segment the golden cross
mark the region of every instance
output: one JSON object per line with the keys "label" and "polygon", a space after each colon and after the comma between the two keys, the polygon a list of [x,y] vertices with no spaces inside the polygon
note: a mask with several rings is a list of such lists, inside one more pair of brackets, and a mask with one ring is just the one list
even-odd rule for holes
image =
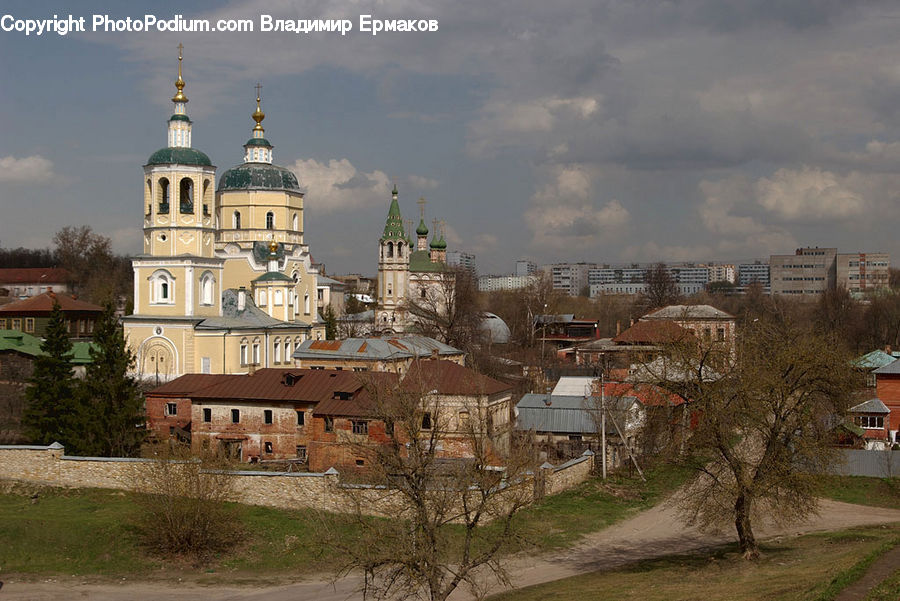
{"label": "golden cross", "polygon": [[257,83],[255,87],[255,88],[257,92],[257,96],[259,99],[260,95],[260,91],[262,87],[263,86],[259,83]]}
{"label": "golden cross", "polygon": [[183,59],[182,58],[183,44],[179,43],[178,47],[177,47],[179,50],[179,60]]}
{"label": "golden cross", "polygon": [[424,219],[424,213],[425,209],[426,201],[424,197],[420,197],[420,198],[417,202],[420,208],[420,217],[423,221]]}

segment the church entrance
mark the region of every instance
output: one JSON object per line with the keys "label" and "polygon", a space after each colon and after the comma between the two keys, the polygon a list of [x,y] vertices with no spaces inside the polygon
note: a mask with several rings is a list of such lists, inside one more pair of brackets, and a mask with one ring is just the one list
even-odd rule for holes
{"label": "church entrance", "polygon": [[175,360],[174,353],[170,345],[165,341],[157,339],[147,341],[145,349],[142,354],[141,369],[141,378],[152,381],[157,385],[167,382],[175,376]]}

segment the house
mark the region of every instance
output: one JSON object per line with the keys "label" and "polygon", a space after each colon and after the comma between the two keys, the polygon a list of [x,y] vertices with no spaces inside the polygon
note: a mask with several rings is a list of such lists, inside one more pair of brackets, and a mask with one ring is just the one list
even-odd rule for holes
{"label": "house", "polygon": [[[421,432],[424,436],[435,432],[438,458],[456,459],[472,457],[472,434],[487,437],[494,452],[501,453],[509,448],[511,434],[512,386],[475,372],[453,361],[441,360],[420,360],[412,363],[393,394],[422,398]],[[310,455],[310,469],[319,471],[332,467],[339,469],[365,469],[368,459],[365,448],[389,442],[388,428],[375,405],[376,400],[368,393],[331,399],[317,406],[313,412],[313,438]]]}
{"label": "house", "polygon": [[679,397],[667,394],[655,386],[617,382],[605,382],[600,395],[600,380],[592,377],[562,377],[550,394],[525,394],[516,405],[516,432],[533,436],[543,451],[557,459],[569,459],[577,456],[587,449],[599,450],[602,418],[601,406],[607,411],[606,430],[608,449],[615,467],[627,457],[625,445],[633,449],[637,438],[648,419],[663,413],[668,421],[680,422],[685,402]]}
{"label": "house", "polygon": [[592,320],[576,319],[574,314],[562,314],[558,315],[541,315],[535,316],[533,326],[538,340],[553,344],[559,349],[598,338],[599,322]]}
{"label": "house", "polygon": [[8,292],[2,295],[19,299],[23,299],[47,292],[53,292],[57,294],[64,294],[69,292],[69,274],[65,269],[59,268],[1,268],[0,273],[0,288]]}
{"label": "house", "polygon": [[851,408],[849,414],[853,424],[862,429],[866,448],[877,450],[883,450],[891,441],[891,434],[889,428],[891,411],[879,398],[872,398]]}
{"label": "house", "polygon": [[884,349],[886,350],[877,349],[854,359],[851,363],[852,367],[858,371],[866,375],[866,386],[873,388],[876,386],[876,376],[873,371],[890,364],[900,357],[900,353],[892,352],[889,346]]}
{"label": "house", "polygon": [[[36,337],[18,330],[0,329],[0,382],[24,382],[31,377],[33,370],[33,362],[35,358],[42,355],[41,340]],[[90,353],[93,343],[86,341],[77,341],[72,344],[70,360],[76,375],[83,375],[85,366],[91,362]]]}
{"label": "house", "polygon": [[0,329],[13,329],[43,338],[54,304],[58,304],[67,322],[69,337],[75,339],[92,337],[95,322],[103,312],[103,307],[80,300],[73,296],[51,292],[46,292],[18,301],[0,307]]}
{"label": "house", "polygon": [[651,361],[661,354],[666,346],[693,336],[693,332],[672,321],[662,320],[653,320],[649,321],[639,321],[613,338],[603,338],[582,344],[574,348],[576,365],[587,366],[601,366],[606,370],[613,368],[627,369],[633,364]]}
{"label": "house", "polygon": [[302,368],[365,371],[393,371],[401,374],[406,372],[415,360],[432,357],[464,364],[465,355],[463,351],[442,343],[434,339],[418,335],[406,335],[377,338],[349,338],[341,340],[308,340],[299,345],[293,353],[294,366]]}
{"label": "house", "polygon": [[900,359],[878,368],[872,372],[876,378],[876,395],[889,411],[885,418],[890,440],[896,442],[900,441],[900,404]]}
{"label": "house", "polygon": [[655,310],[640,318],[640,321],[649,322],[671,322],[691,331],[696,335],[698,340],[724,343],[729,349],[734,349],[736,336],[736,318],[732,315],[709,305],[671,305]]}

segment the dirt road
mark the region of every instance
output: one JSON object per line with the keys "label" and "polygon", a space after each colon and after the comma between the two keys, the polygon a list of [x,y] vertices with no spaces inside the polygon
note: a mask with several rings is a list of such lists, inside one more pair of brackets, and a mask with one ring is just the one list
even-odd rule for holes
{"label": "dirt road", "polygon": [[[507,562],[515,587],[528,586],[596,570],[614,568],[630,562],[701,549],[736,540],[732,532],[711,536],[683,526],[677,521],[674,511],[666,506],[657,506],[609,528],[587,536],[578,546],[555,553],[528,558],[516,558]],[[63,599],[85,599],[100,601],[184,601],[193,600],[228,601],[341,601],[358,598],[359,577],[350,576],[333,585],[325,580],[312,580],[274,587],[203,586],[154,583],[134,583],[82,584],[77,581],[24,583],[7,582],[0,593],[0,601],[47,601]],[[800,525],[783,529],[765,525],[756,529],[758,539],[816,531],[837,530],[854,526],[900,522],[900,511],[853,505],[823,499],[819,515]],[[460,591],[451,598],[455,601],[463,601],[469,596]]]}

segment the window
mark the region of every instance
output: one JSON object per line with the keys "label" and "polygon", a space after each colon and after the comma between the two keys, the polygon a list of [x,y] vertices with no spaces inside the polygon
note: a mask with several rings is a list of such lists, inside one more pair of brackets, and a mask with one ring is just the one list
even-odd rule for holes
{"label": "window", "polygon": [[398,257],[403,257],[403,244],[402,242],[398,242],[397,247],[397,253]]}
{"label": "window", "polygon": [[203,305],[210,306],[214,304],[214,280],[213,275],[209,272],[205,272],[201,278],[201,304]]}
{"label": "window", "polygon": [[0,318],[0,329],[6,329],[7,327],[7,320],[6,318],[2,318],[1,320]]}
{"label": "window", "polygon": [[310,314],[310,297],[308,293],[308,292],[304,294],[304,313],[308,315]]}
{"label": "window", "polygon": [[270,441],[266,441],[264,444],[264,452],[267,454],[272,454],[273,452],[273,443]]}
{"label": "window", "polygon": [[385,255],[389,258],[393,258],[393,244],[392,242],[388,242],[387,249],[387,255]]}
{"label": "window", "polygon": [[169,272],[163,270],[159,270],[150,275],[150,293],[151,297],[150,302],[153,304],[174,304],[174,298],[175,294],[174,287],[174,279]]}
{"label": "window", "polygon": [[201,357],[201,373],[206,374],[211,374],[211,357]]}
{"label": "window", "polygon": [[290,361],[292,352],[292,347],[291,338],[286,338],[284,344],[284,360],[286,363]]}
{"label": "window", "polygon": [[177,403],[173,402],[168,402],[165,406],[165,416],[177,416]]}
{"label": "window", "polygon": [[425,412],[422,417],[422,430],[428,430],[432,429],[432,416],[430,412]]}
{"label": "window", "polygon": [[274,229],[274,214],[271,212],[267,212],[266,217],[266,229],[270,230]]}
{"label": "window", "polygon": [[725,328],[717,328],[717,340],[720,341],[724,341],[725,339]]}
{"label": "window", "polygon": [[212,415],[211,408],[204,408],[203,411],[203,422],[208,423],[212,422],[211,421]]}
{"label": "window", "polygon": [[358,466],[361,467],[365,465],[365,463],[364,459],[356,459],[355,463],[357,467]]}
{"label": "window", "polygon": [[292,223],[292,229],[295,231],[299,231],[299,218],[297,213],[296,212],[293,216]]}
{"label": "window", "polygon": [[360,420],[353,420],[352,423],[352,434],[367,435],[368,433],[368,421]]}
{"label": "window", "polygon": [[25,332],[33,333],[34,331],[34,324],[35,326],[34,318],[25,318]]}
{"label": "window", "polygon": [[324,418],[324,428],[325,432],[333,432],[334,430],[334,422],[333,417],[328,416]]}
{"label": "window", "polygon": [[281,363],[281,346],[279,340],[276,339],[273,345],[273,359],[274,363]]}
{"label": "window", "polygon": [[300,426],[304,426],[305,424],[305,415],[304,411],[300,410],[299,410],[295,413],[297,413],[297,425]]}
{"label": "window", "polygon": [[568,438],[568,440],[573,441],[582,441],[582,435],[569,435]]}
{"label": "window", "polygon": [[882,429],[884,426],[884,420],[883,416],[858,416],[855,421],[860,426],[867,429]]}
{"label": "window", "polygon": [[[18,330],[22,331],[21,330],[22,328],[21,323],[21,319],[19,318],[13,318],[12,321],[11,319],[12,323],[11,329]],[[70,325],[67,329],[71,330]]]}
{"label": "window", "polygon": [[236,424],[240,422],[240,410],[238,409],[231,409],[231,421]]}
{"label": "window", "polygon": [[253,359],[253,363],[257,365],[260,364],[260,345],[259,341],[254,341],[252,347]]}
{"label": "window", "polygon": [[273,292],[273,304],[276,306],[283,306],[283,290],[278,289]]}
{"label": "window", "polygon": [[268,410],[264,410],[264,423],[270,426],[273,422],[273,412],[274,411],[266,409]]}
{"label": "window", "polygon": [[242,342],[240,345],[240,363],[242,366],[247,365],[248,357],[248,346],[246,342]]}
{"label": "window", "polygon": [[180,201],[180,213],[189,214],[194,212],[194,189],[193,180],[189,178],[182,178],[179,185]]}
{"label": "window", "polygon": [[159,208],[158,213],[163,214],[168,214],[169,210],[170,195],[169,194],[169,182],[167,178],[161,178],[159,181]]}
{"label": "window", "polygon": [[266,305],[267,303],[267,295],[266,290],[260,290],[258,293],[258,301],[257,305],[261,307]]}
{"label": "window", "polygon": [[307,462],[307,450],[305,446],[300,445],[296,447],[296,458],[302,462]]}
{"label": "window", "polygon": [[240,212],[236,211],[233,214],[233,229],[240,230],[241,228],[241,216]]}

